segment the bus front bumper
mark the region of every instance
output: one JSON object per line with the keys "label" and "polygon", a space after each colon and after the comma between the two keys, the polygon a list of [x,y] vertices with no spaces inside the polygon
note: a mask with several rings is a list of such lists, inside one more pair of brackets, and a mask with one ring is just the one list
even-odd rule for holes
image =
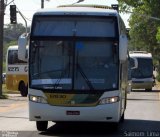
{"label": "bus front bumper", "polygon": [[119,122],[120,118],[120,111],[121,113],[120,106],[120,102],[112,103],[110,104],[100,105],[89,107],[72,107],[56,106],[52,106],[48,104],[38,103],[34,103],[36,102],[29,101],[29,120],[32,121],[55,121],[53,122],[69,121],[80,122],[78,121],[89,122]]}

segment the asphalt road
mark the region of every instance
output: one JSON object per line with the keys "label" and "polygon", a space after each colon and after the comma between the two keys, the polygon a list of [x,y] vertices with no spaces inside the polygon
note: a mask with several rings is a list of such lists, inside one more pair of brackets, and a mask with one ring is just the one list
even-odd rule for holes
{"label": "asphalt road", "polygon": [[35,123],[28,120],[28,109],[27,98],[22,97],[18,94],[14,95],[10,95],[9,99],[5,100],[0,99],[0,137],[39,137],[58,136],[62,137],[66,136],[73,137],[79,137],[86,136],[84,137],[95,136],[100,137],[100,136],[104,137],[109,136],[115,137],[120,136],[124,137],[125,136],[140,136],[149,137],[160,136],[160,91],[155,90],[148,92],[141,90],[138,91],[134,91],[129,94],[128,93],[127,107],[125,115],[125,121],[119,125],[119,129],[115,130],[108,124],[93,123],[78,123],[56,124],[52,122],[49,122],[49,129],[45,132],[41,132],[37,131]]}

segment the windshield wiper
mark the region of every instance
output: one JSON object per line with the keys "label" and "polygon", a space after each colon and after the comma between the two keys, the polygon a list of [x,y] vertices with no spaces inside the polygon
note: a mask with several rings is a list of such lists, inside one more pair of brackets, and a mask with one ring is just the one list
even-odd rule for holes
{"label": "windshield wiper", "polygon": [[91,90],[94,90],[93,86],[87,77],[83,70],[80,66],[81,65],[77,64],[77,67],[80,73],[84,79],[88,86]]}
{"label": "windshield wiper", "polygon": [[[57,80],[53,86],[55,90],[56,88],[57,90],[58,85],[59,85],[62,78],[63,78],[67,71],[67,68],[71,69],[68,67],[70,66],[69,62],[67,66],[66,64],[66,68],[62,71],[60,76]],[[68,77],[69,77],[69,76],[68,75]]]}
{"label": "windshield wiper", "polygon": [[62,78],[65,74],[65,70],[62,72],[61,71],[60,79],[59,77],[53,86],[53,89],[57,89],[58,86]]}

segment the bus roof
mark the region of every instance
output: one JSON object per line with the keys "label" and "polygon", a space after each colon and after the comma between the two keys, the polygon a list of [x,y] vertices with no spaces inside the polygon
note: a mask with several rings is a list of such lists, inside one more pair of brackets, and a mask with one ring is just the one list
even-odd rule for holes
{"label": "bus roof", "polygon": [[[8,49],[9,50],[18,50],[18,45],[11,45],[13,46],[9,46]],[[26,46],[27,48],[28,50],[28,45]]]}
{"label": "bus roof", "polygon": [[9,46],[8,49],[9,50],[18,50],[18,45],[11,45],[13,46]]}
{"label": "bus roof", "polygon": [[101,5],[80,5],[76,4],[78,5],[63,5],[55,8],[49,9],[42,9],[36,12],[34,15],[70,15],[70,13],[72,13],[71,15],[94,15],[111,16],[118,16],[118,12],[110,7],[109,6]]}
{"label": "bus roof", "polygon": [[152,58],[152,54],[147,52],[148,51],[130,51],[129,53],[130,57],[134,57],[137,58],[135,57],[140,58]]}

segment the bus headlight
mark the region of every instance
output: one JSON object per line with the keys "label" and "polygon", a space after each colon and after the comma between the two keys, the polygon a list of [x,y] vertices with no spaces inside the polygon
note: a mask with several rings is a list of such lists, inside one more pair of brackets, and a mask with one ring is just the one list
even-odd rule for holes
{"label": "bus headlight", "polygon": [[100,105],[107,104],[114,103],[119,101],[119,97],[117,96],[113,97],[102,98],[99,103]]}
{"label": "bus headlight", "polygon": [[44,97],[32,95],[29,95],[29,100],[37,103],[47,103],[46,99]]}

